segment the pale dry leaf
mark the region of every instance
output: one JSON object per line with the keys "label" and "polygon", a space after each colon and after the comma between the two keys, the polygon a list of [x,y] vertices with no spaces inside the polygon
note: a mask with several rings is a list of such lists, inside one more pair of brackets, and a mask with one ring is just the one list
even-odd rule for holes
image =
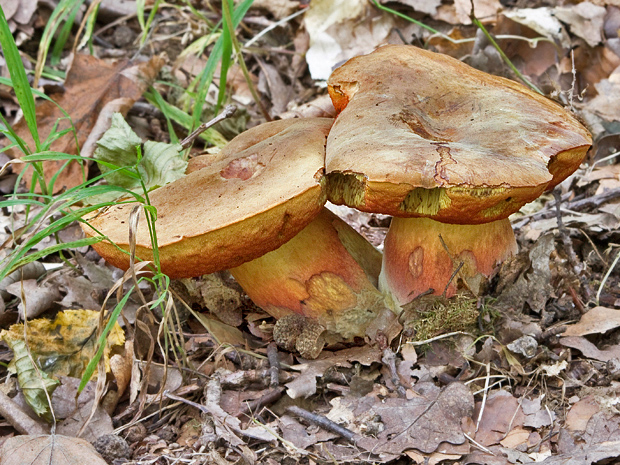
{"label": "pale dry leaf", "polygon": [[586,1],[575,5],[556,7],[553,14],[561,21],[569,25],[570,31],[574,34],[584,39],[590,47],[596,47],[602,40],[603,25],[606,12],[604,7],[595,5],[590,2]]}
{"label": "pale dry leaf", "polygon": [[95,310],[100,308],[102,303],[97,292],[94,288],[93,283],[84,276],[76,276],[69,273],[61,273],[49,281],[58,285],[61,290],[65,292],[65,295],[60,302],[60,305],[67,308],[83,308]]}
{"label": "pale dry leaf", "polygon": [[58,287],[38,283],[33,278],[22,282],[16,282],[6,287],[6,291],[22,300],[22,288],[25,300],[18,305],[18,310],[23,319],[25,307],[25,318],[28,319],[34,318],[51,308],[55,302],[60,300],[61,296]]}
{"label": "pale dry leaf", "polygon": [[19,7],[13,16],[13,21],[22,25],[26,25],[30,24],[33,15],[36,11],[38,6],[38,0],[20,0],[19,3]]}
{"label": "pale dry leaf", "polygon": [[502,12],[502,15],[533,30],[542,36],[558,42],[565,48],[570,46],[570,37],[562,24],[555,16],[552,9],[547,7],[541,7],[539,8],[528,8],[514,9]]}
{"label": "pale dry leaf", "polygon": [[293,0],[254,0],[252,4],[252,8],[259,8],[267,10],[276,19],[281,19],[286,17],[290,15],[300,8],[300,2]]}
{"label": "pale dry leaf", "polygon": [[60,377],[61,384],[54,392],[52,399],[52,405],[57,419],[62,419],[57,426],[56,433],[68,436],[77,436],[84,424],[88,421],[88,425],[84,430],[81,437],[91,442],[95,440],[100,436],[106,434],[111,434],[114,430],[111,417],[99,404],[92,418],[90,418],[96,391],[96,382],[90,381],[77,398],[80,379],[67,377]]}
{"label": "pale dry leaf", "polygon": [[529,252],[529,256],[531,267],[520,275],[514,284],[506,287],[499,296],[495,306],[499,309],[513,309],[520,312],[526,302],[532,310],[539,312],[544,309],[547,301],[553,291],[553,289],[550,283],[551,277],[551,271],[549,265],[549,256],[555,248],[554,237],[550,233],[541,237],[531,249]]}
{"label": "pale dry leaf", "polygon": [[520,427],[515,428],[508,433],[505,438],[500,441],[500,444],[504,447],[513,449],[522,444],[526,444],[529,437],[531,433],[530,431]]}
{"label": "pale dry leaf", "polygon": [[[442,4],[441,0],[397,0],[397,2],[408,6],[414,9],[415,11],[433,16],[437,13],[437,8]],[[386,0],[382,0],[381,3],[384,4],[389,2]]]}
{"label": "pale dry leaf", "polygon": [[220,344],[227,344],[243,346],[245,343],[245,339],[242,332],[235,327],[204,314],[198,314],[197,316],[200,322],[205,328],[215,339]]}
{"label": "pale dry leaf", "polygon": [[293,399],[312,396],[316,392],[317,377],[322,376],[327,369],[334,366],[343,367],[350,367],[352,362],[358,362],[363,365],[367,366],[381,361],[381,351],[376,347],[364,346],[366,347],[356,347],[349,349],[345,349],[335,353],[324,351],[321,353],[318,359],[305,362],[297,367],[300,368],[301,374],[294,380],[286,384],[287,390],[287,394]]}
{"label": "pale dry leaf", "polygon": [[58,435],[29,435],[27,436],[17,436],[9,438],[4,442],[0,451],[0,465],[82,465],[86,464],[93,465],[107,465],[91,444],[83,439]]}
{"label": "pale dry leaf", "polygon": [[594,85],[598,94],[586,103],[584,108],[607,121],[620,121],[620,67],[617,67],[609,76],[607,79],[603,79]]}
{"label": "pale dry leaf", "polygon": [[267,94],[270,98],[271,106],[270,115],[274,117],[278,116],[285,111],[292,93],[291,90],[285,83],[276,67],[257,58],[261,71],[259,78],[259,84],[258,88],[262,93]]}
{"label": "pale dry leaf", "polygon": [[620,458],[620,441],[609,441],[591,445],[582,450],[549,457],[541,461],[536,461],[543,465],[565,465],[569,464],[580,465],[588,465],[598,463],[614,463],[607,460]]}
{"label": "pale dry leaf", "polygon": [[[485,23],[495,20],[498,12],[503,8],[499,0],[474,0],[473,3],[476,18]],[[470,17],[472,9],[472,0],[455,0],[454,2],[457,18],[460,24],[467,25],[472,24]]]}
{"label": "pale dry leaf", "polygon": [[379,45],[385,42],[393,26],[393,18],[371,7],[368,0],[348,0],[337,2],[329,0],[313,0],[304,18],[305,27],[310,37],[310,48],[306,54],[306,58],[312,79],[325,80],[330,76],[333,69],[342,62],[354,56],[371,52]]}
{"label": "pale dry leaf", "polygon": [[463,444],[466,440],[461,427],[462,422],[473,415],[474,409],[473,396],[466,385],[454,381],[441,390],[431,383],[420,383],[416,384],[417,396],[410,399],[392,398],[381,400],[370,394],[361,399],[351,399],[353,412],[356,418],[364,416],[378,416],[385,427],[375,438],[366,436],[357,441],[357,445],[380,456],[390,457],[409,449],[414,448],[424,453],[431,453],[437,451],[440,444],[446,442],[456,445]]}
{"label": "pale dry leaf", "polygon": [[283,439],[290,442],[300,449],[304,450],[311,445],[315,444],[317,441],[316,435],[312,433],[308,433],[307,428],[292,417],[288,415],[282,415],[278,421],[280,430],[281,430]]}
{"label": "pale dry leaf", "polygon": [[114,354],[110,359],[110,369],[116,381],[118,396],[121,397],[127,388],[131,380],[133,361],[133,340],[126,340],[124,352],[123,354]]}
{"label": "pale dry leaf", "polygon": [[279,115],[281,119],[299,118],[306,117],[335,117],[336,113],[329,95],[325,94],[318,97],[310,102],[299,105],[295,105]]}
{"label": "pale dry leaf", "polygon": [[601,334],[616,328],[620,326],[620,310],[618,310],[599,306],[589,310],[588,312],[583,315],[578,323],[568,326],[562,336],[583,336],[589,334]]}
{"label": "pale dry leaf", "polygon": [[0,0],[0,6],[2,9],[6,19],[9,20],[13,18],[13,17],[20,7],[20,0]]}
{"label": "pale dry leaf", "polygon": [[606,362],[615,358],[620,358],[620,345],[616,344],[606,349],[601,350],[594,344],[585,338],[578,336],[561,337],[559,342],[564,346],[579,350],[585,357],[604,362]]}

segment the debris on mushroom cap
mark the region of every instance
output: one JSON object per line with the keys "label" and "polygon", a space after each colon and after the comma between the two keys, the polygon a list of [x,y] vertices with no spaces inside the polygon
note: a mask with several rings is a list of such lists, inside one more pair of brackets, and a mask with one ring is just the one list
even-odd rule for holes
{"label": "debris on mushroom cap", "polygon": [[[249,130],[237,137],[226,146],[214,162],[205,164],[193,163],[194,169],[204,167],[149,194],[151,203],[157,210],[156,228],[162,271],[173,278],[197,276],[239,265],[278,247],[307,225],[321,210],[325,202],[323,187],[325,141],[333,120],[326,118],[309,118],[297,120],[286,120],[263,124]],[[101,210],[88,220],[91,226],[99,231],[124,250],[129,250],[129,216],[136,203],[125,203]],[[129,268],[129,255],[120,251],[108,241],[101,241],[93,247],[108,261],[121,269]],[[144,260],[152,260],[152,248],[146,222],[141,214],[137,235],[137,257]],[[84,223],[83,228],[89,237],[98,234]]]}
{"label": "debris on mushroom cap", "polygon": [[578,168],[592,142],[590,134],[572,115],[557,104],[513,81],[481,72],[451,57],[410,46],[387,45],[368,55],[351,59],[333,73],[328,82],[329,93],[339,114],[328,137],[326,159],[329,200],[367,211],[406,217],[429,217],[442,222],[461,224],[479,224],[505,218],[561,181]]}
{"label": "debris on mushroom cap", "polygon": [[320,215],[291,240],[279,248],[256,259],[229,270],[253,302],[271,315],[280,320],[287,315],[296,314],[315,320],[339,340],[365,336],[366,327],[386,305],[383,296],[376,288],[381,264],[381,254],[367,241],[347,224],[327,209],[323,209]]}
{"label": "debris on mushroom cap", "polygon": [[483,290],[482,286],[495,270],[497,263],[504,261],[517,252],[517,243],[509,220],[505,219],[480,225],[455,225],[442,223],[426,218],[393,218],[384,245],[384,260],[380,278],[380,289],[387,290],[399,306],[432,288],[435,294],[442,294],[446,288],[446,297],[454,295],[459,287],[465,287],[477,296]]}

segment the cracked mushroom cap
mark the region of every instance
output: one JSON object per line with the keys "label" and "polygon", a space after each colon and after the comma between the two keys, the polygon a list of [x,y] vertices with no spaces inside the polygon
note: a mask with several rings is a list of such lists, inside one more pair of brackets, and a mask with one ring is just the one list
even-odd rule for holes
{"label": "cracked mushroom cap", "polygon": [[[216,158],[199,158],[190,162],[187,176],[155,190],[149,194],[152,205],[157,208],[156,227],[162,271],[172,278],[193,277],[240,265],[279,247],[298,233],[321,211],[325,201],[323,186],[325,141],[333,120],[326,118],[308,118],[267,123],[248,130],[231,141]],[[124,250],[129,250],[129,216],[136,203],[132,202],[113,206],[99,211],[87,222]],[[129,255],[119,250],[106,240],[94,245],[99,254],[115,266],[124,269],[129,268]],[[137,235],[137,257],[152,261],[152,249],[146,222],[141,214]],[[86,223],[83,228],[89,237],[96,234]]]}
{"label": "cracked mushroom cap", "polygon": [[479,71],[451,57],[410,46],[387,45],[368,55],[353,58],[335,71],[328,80],[329,93],[339,114],[328,136],[326,159],[329,200],[370,212],[377,212],[403,217],[428,217],[445,223],[476,224],[503,219],[560,182],[578,168],[592,142],[590,134],[573,115],[554,102],[513,81]]}

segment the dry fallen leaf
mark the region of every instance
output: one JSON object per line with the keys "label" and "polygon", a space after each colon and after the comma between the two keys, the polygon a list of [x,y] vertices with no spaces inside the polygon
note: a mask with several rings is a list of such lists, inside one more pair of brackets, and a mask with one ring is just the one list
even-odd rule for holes
{"label": "dry fallen leaf", "polygon": [[616,344],[604,350],[597,349],[597,346],[585,338],[576,336],[571,336],[567,337],[562,337],[559,342],[564,346],[573,348],[579,350],[585,357],[601,361],[606,362],[615,358],[620,359],[620,345]]}
{"label": "dry fallen leaf", "polygon": [[0,465],[81,465],[85,464],[94,465],[107,465],[91,444],[83,439],[57,435],[29,435],[11,437],[5,441],[0,450]]}
{"label": "dry fallen leaf", "polygon": [[[58,376],[64,375],[79,378],[83,375],[85,368],[94,356],[97,350],[97,328],[99,316],[99,312],[90,310],[68,310],[58,313],[54,320],[40,319],[30,321],[27,326],[28,344],[33,356],[45,369],[46,373]],[[111,348],[115,345],[120,345],[124,343],[124,333],[117,322],[108,335],[103,357],[105,361],[107,370],[109,370],[109,359]],[[12,341],[23,340],[24,336],[23,324],[14,324],[7,330],[0,331],[0,336],[6,341]]]}
{"label": "dry fallen leaf", "polygon": [[[40,139],[43,140],[50,135],[55,125],[59,122],[57,132],[71,127],[58,106],[66,110],[71,118],[76,129],[78,144],[83,156],[91,156],[95,143],[108,127],[113,113],[119,112],[125,115],[154,79],[163,64],[163,59],[156,57],[139,65],[126,62],[110,64],[89,55],[75,54],[64,84],[65,92],[49,95],[57,104],[46,100],[40,102],[37,106],[36,114]],[[79,164],[73,162],[59,174],[54,187],[54,193],[83,183],[84,172]],[[70,132],[56,140],[51,146],[51,150],[63,153],[74,154],[78,152],[74,135]],[[34,150],[34,141],[23,118],[14,127],[16,133],[26,141],[30,148]],[[45,178],[47,182],[63,167],[64,161],[49,161],[44,163]],[[21,152],[12,149],[9,154],[15,158],[23,156]]]}
{"label": "dry fallen leaf", "polygon": [[306,58],[312,78],[326,80],[336,65],[354,56],[370,52],[379,45],[385,42],[392,28],[393,20],[391,15],[383,14],[370,6],[368,0],[350,0],[335,2],[328,0],[313,0],[304,17],[304,23],[310,37],[310,47],[307,53]]}
{"label": "dry fallen leaf", "polygon": [[595,414],[600,411],[600,406],[593,396],[587,396],[574,404],[567,413],[565,424],[566,428],[573,431],[585,431],[590,418]]}
{"label": "dry fallen leaf", "polygon": [[593,308],[583,315],[578,323],[568,326],[567,330],[563,333],[563,336],[583,336],[589,334],[601,334],[620,326],[620,310],[617,310],[599,306],[594,308]]}

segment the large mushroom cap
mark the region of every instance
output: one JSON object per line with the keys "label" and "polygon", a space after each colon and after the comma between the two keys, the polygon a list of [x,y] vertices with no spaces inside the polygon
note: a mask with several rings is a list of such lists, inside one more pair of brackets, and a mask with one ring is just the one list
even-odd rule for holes
{"label": "large mushroom cap", "polygon": [[[215,161],[196,160],[189,165],[194,171],[182,178],[148,194],[152,204],[157,210],[156,228],[162,271],[173,278],[197,276],[240,265],[275,249],[290,239],[308,224],[321,210],[325,202],[325,195],[322,188],[326,137],[334,120],[326,118],[311,118],[300,120],[286,120],[263,124],[249,130],[237,137],[223,149]],[[114,206],[99,212],[88,220],[91,226],[105,235],[124,250],[129,250],[129,216],[136,203],[128,203]],[[103,257],[115,266],[126,270],[129,266],[129,256],[106,240],[93,246]],[[141,214],[137,237],[137,257],[147,260],[152,259],[152,249],[146,222]],[[86,234],[92,236],[96,234],[88,225],[83,225]]]}
{"label": "large mushroom cap", "polygon": [[504,218],[561,181],[578,168],[591,144],[591,135],[570,113],[557,104],[513,81],[481,72],[453,58],[414,47],[393,45],[382,47],[370,54],[351,59],[333,73],[328,82],[328,88],[336,109],[340,112],[328,137],[325,169],[329,177],[328,197],[333,203],[345,204],[362,210],[404,217],[427,217],[447,223],[473,224],[484,223]]}

